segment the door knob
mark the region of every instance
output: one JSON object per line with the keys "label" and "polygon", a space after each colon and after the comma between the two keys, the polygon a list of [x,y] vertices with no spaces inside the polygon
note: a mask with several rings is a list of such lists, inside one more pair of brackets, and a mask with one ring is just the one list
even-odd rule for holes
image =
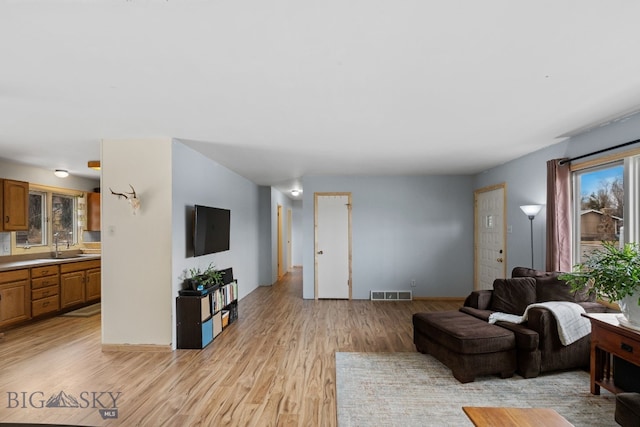
{"label": "door knob", "polygon": [[503,262],[503,258],[497,258],[497,262]]}
{"label": "door knob", "polygon": [[316,253],[322,255],[323,253],[323,251],[321,250]]}

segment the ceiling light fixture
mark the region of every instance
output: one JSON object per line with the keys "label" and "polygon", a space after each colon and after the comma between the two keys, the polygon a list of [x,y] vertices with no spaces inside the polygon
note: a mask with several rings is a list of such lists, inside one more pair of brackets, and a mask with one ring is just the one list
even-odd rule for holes
{"label": "ceiling light fixture", "polygon": [[61,178],[65,178],[69,176],[69,172],[66,170],[61,169],[57,169],[54,171],[54,175],[57,177]]}
{"label": "ceiling light fixture", "polygon": [[296,189],[292,189],[294,190],[291,190],[291,195],[295,197],[297,197],[300,193],[300,191]]}
{"label": "ceiling light fixture", "polygon": [[101,162],[98,160],[91,160],[93,161],[88,161],[88,162],[87,166],[92,169],[96,170],[100,170],[101,168]]}

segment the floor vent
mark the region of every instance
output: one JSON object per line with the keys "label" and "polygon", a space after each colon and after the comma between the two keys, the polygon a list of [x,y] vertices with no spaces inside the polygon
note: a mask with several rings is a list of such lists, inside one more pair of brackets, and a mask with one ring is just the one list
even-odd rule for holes
{"label": "floor vent", "polygon": [[381,301],[383,300],[388,301],[412,301],[412,291],[408,290],[403,290],[401,291],[371,291],[371,301]]}

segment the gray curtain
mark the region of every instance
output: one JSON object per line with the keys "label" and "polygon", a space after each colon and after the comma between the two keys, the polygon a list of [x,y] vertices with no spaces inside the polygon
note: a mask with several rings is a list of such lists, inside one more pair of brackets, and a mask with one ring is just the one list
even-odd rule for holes
{"label": "gray curtain", "polygon": [[571,176],[569,163],[560,165],[561,158],[547,161],[547,191],[546,216],[547,220],[546,229],[546,271],[568,271],[572,270],[571,209]]}

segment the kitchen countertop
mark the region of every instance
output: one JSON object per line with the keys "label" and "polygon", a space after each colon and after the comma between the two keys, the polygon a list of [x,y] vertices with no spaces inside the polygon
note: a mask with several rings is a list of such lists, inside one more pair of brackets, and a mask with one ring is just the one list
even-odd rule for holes
{"label": "kitchen countertop", "polygon": [[0,271],[8,271],[18,269],[36,267],[47,265],[51,265],[92,260],[101,260],[101,254],[78,254],[65,258],[64,255],[60,258],[55,258],[47,257],[44,253],[42,258],[31,259],[27,260],[0,262]]}

